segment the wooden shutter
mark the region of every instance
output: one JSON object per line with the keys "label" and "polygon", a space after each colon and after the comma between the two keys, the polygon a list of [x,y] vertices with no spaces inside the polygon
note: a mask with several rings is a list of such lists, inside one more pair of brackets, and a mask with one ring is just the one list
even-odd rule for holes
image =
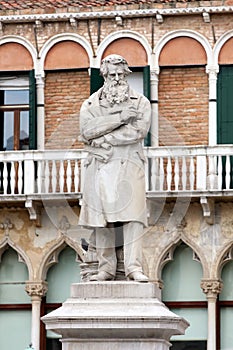
{"label": "wooden shutter", "polygon": [[218,144],[233,144],[233,85],[233,66],[220,66],[219,77],[218,75],[217,94],[217,140]]}
{"label": "wooden shutter", "polygon": [[100,74],[100,69],[96,68],[91,68],[90,83],[90,94],[92,94],[97,91],[97,90],[103,86],[104,80],[102,76]]}
{"label": "wooden shutter", "polygon": [[[220,66],[217,85],[217,144],[233,144],[233,82],[233,66]],[[226,187],[225,181],[226,169],[226,157],[222,157],[222,165],[223,181],[222,188],[225,189]],[[233,172],[233,157],[230,157],[231,175]],[[233,177],[231,176],[230,188],[233,189]]]}

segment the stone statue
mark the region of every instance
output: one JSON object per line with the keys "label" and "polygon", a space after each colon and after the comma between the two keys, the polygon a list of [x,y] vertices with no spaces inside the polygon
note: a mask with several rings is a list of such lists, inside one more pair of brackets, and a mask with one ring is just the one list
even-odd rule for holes
{"label": "stone statue", "polygon": [[81,137],[89,153],[86,164],[85,180],[83,194],[83,200],[80,215],[79,224],[86,227],[95,228],[96,240],[96,247],[98,262],[98,273],[91,278],[92,281],[100,281],[113,280],[115,277],[117,260],[115,250],[115,226],[121,223],[123,227],[124,249],[124,260],[125,274],[128,280],[133,280],[146,283],[148,279],[142,271],[142,244],[141,240],[144,229],[147,225],[144,164],[145,160],[143,152],[143,141],[150,127],[151,109],[148,99],[129,87],[126,77],[131,72],[125,59],[118,55],[110,55],[102,60],[100,71],[105,80],[104,86],[92,95],[83,104],[80,111],[80,123]]}

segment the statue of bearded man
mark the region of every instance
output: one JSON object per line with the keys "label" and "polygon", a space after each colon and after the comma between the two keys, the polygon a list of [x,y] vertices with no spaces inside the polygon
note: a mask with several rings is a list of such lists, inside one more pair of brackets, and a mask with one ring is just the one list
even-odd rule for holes
{"label": "statue of bearded man", "polygon": [[83,103],[80,112],[80,125],[81,135],[89,154],[87,159],[82,204],[80,215],[79,224],[83,226],[95,229],[97,258],[99,263],[98,274],[92,276],[91,280],[96,281],[112,280],[115,278],[117,262],[115,247],[115,228],[122,224],[124,243],[124,266],[127,279],[146,283],[148,279],[143,272],[142,265],[142,238],[144,229],[147,225],[144,166],[143,141],[149,130],[151,118],[151,108],[148,99],[129,87],[126,77],[131,72],[125,59],[118,55],[110,55],[103,59],[100,71],[105,80],[104,86]]}

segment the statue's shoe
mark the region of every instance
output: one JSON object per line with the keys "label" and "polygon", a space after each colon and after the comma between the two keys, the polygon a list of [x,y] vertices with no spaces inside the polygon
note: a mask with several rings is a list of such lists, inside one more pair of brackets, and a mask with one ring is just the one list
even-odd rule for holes
{"label": "statue's shoe", "polygon": [[101,272],[98,272],[98,274],[94,275],[90,278],[90,281],[109,281],[114,279],[116,277],[112,275],[107,272],[103,271],[99,271]]}
{"label": "statue's shoe", "polygon": [[141,272],[140,271],[136,271],[131,273],[127,276],[128,280],[133,280],[137,282],[147,282],[149,281],[148,277]]}

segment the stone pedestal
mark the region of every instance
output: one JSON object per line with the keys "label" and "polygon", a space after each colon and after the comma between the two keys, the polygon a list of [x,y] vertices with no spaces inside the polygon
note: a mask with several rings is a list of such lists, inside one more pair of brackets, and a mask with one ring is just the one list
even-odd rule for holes
{"label": "stone pedestal", "polygon": [[144,283],[112,281],[114,282],[95,282],[79,283],[71,285],[71,298],[64,302],[61,307],[42,318],[43,322],[46,324],[46,328],[62,335],[62,350],[167,350],[170,346],[169,340],[172,335],[184,334],[185,330],[188,326],[187,321],[171,312],[160,300],[160,291],[153,283]]}

